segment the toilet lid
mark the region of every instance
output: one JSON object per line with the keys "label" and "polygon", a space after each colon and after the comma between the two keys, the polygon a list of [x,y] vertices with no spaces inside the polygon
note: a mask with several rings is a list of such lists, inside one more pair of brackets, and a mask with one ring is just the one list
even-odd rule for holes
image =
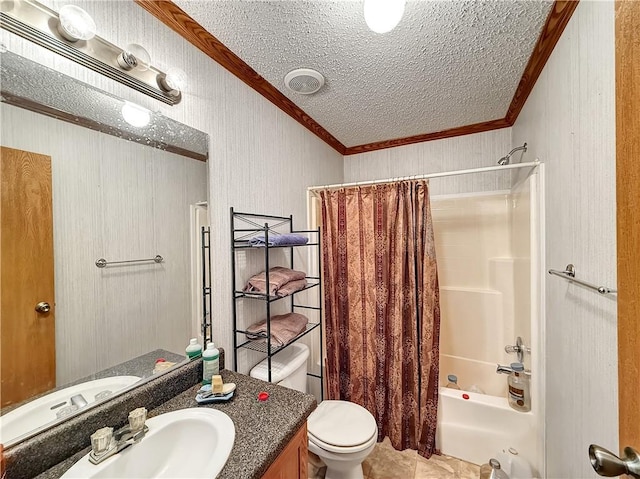
{"label": "toilet lid", "polygon": [[368,410],[354,403],[344,401],[328,400],[320,403],[317,408],[309,417],[307,421],[308,434],[325,443],[339,447],[356,446],[368,442],[377,432],[377,426],[374,418]]}

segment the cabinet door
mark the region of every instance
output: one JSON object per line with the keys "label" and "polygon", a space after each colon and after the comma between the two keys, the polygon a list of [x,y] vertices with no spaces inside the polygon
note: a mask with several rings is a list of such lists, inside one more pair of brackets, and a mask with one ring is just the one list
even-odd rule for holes
{"label": "cabinet door", "polygon": [[308,461],[308,443],[306,422],[296,434],[286,447],[272,464],[261,479],[307,479]]}

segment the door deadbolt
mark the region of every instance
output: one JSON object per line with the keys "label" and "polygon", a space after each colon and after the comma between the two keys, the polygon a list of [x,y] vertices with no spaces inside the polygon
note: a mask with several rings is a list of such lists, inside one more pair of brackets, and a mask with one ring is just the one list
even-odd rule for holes
{"label": "door deadbolt", "polygon": [[40,302],[36,305],[35,310],[40,313],[45,313],[49,312],[51,308],[49,303],[45,302]]}

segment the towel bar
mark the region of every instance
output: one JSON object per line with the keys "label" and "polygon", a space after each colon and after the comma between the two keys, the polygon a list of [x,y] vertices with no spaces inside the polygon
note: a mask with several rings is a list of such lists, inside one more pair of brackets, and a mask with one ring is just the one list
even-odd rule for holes
{"label": "towel bar", "polygon": [[558,276],[581,285],[590,289],[596,291],[601,294],[617,294],[617,290],[610,288],[602,286],[598,286],[579,279],[575,278],[575,268],[573,264],[568,264],[563,272],[561,271],[552,269],[548,270],[549,274]]}
{"label": "towel bar", "polygon": [[99,268],[103,268],[107,266],[107,265],[118,264],[132,263],[145,262],[152,261],[156,263],[160,263],[164,261],[163,257],[157,254],[154,258],[140,259],[132,260],[116,261],[112,261],[108,262],[103,258],[96,260],[95,265]]}

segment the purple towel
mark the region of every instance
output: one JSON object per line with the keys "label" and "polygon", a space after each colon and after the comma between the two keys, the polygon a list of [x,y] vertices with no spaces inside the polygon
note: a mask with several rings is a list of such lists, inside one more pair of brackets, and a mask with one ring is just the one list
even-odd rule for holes
{"label": "purple towel", "polygon": [[[297,234],[274,234],[269,236],[269,246],[284,246],[305,245],[309,241],[307,237]],[[250,239],[249,242],[253,247],[265,247],[265,236],[261,235]]]}

